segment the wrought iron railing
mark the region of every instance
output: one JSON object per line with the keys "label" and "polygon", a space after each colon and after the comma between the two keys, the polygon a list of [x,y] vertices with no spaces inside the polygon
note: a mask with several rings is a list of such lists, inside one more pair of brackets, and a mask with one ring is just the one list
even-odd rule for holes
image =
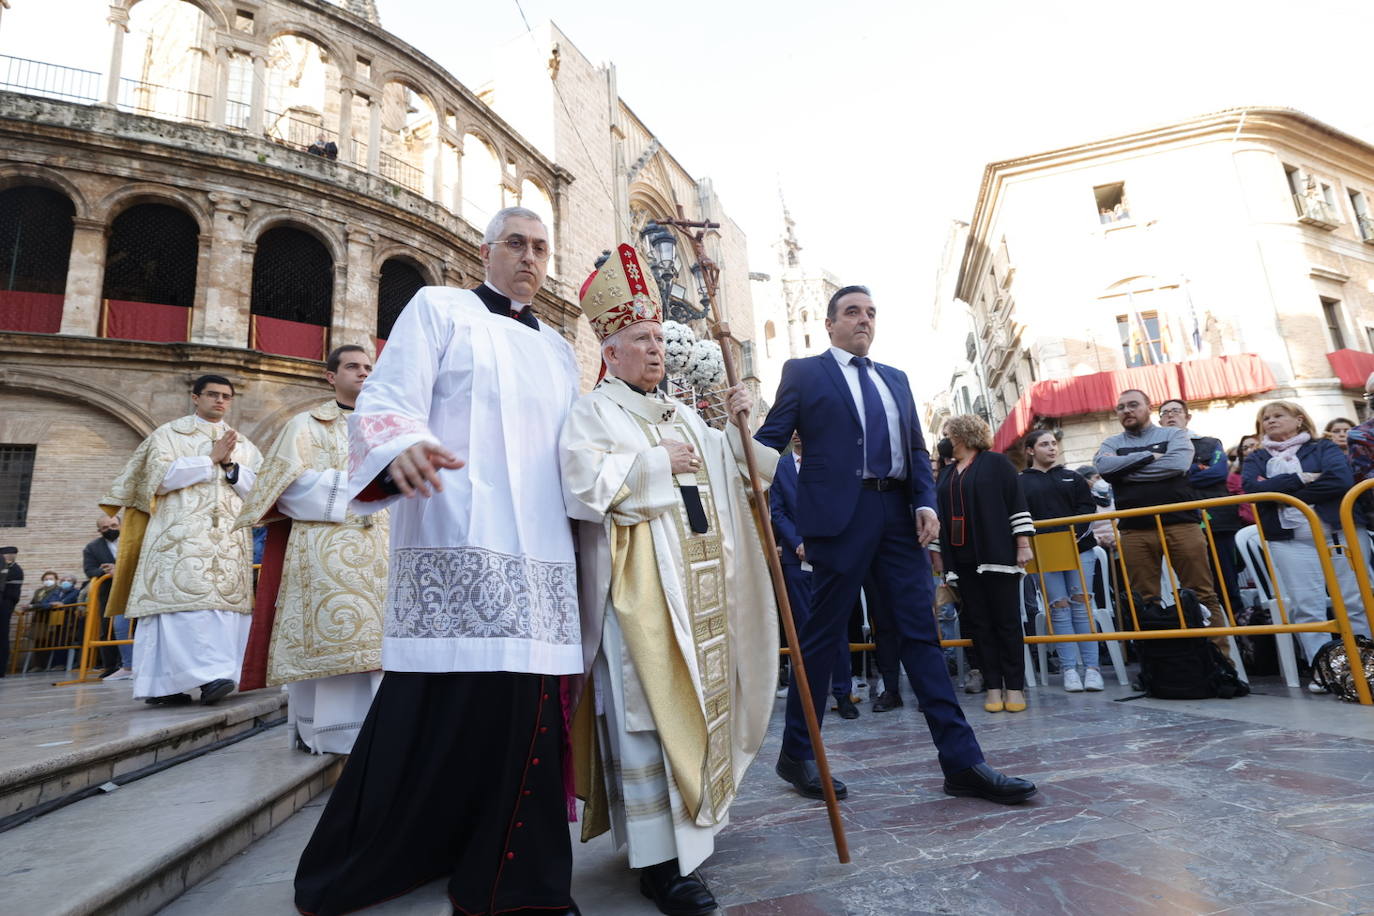
{"label": "wrought iron railing", "polygon": [[50,98],[86,103],[97,103],[100,98],[101,73],[63,66],[0,54],[0,89]]}
{"label": "wrought iron railing", "polygon": [[418,193],[423,193],[424,185],[424,174],[422,170],[413,165],[385,152],[381,152],[379,158],[379,171],[383,178],[410,189]]}
{"label": "wrought iron railing", "polygon": [[236,130],[247,130],[251,120],[251,104],[236,100],[230,99],[225,102],[225,127]]}
{"label": "wrought iron railing", "polygon": [[1360,215],[1358,218],[1359,229],[1362,240],[1367,241],[1374,241],[1374,218],[1366,215]]}
{"label": "wrought iron railing", "polygon": [[319,124],[297,118],[285,113],[268,111],[265,124],[265,133],[268,138],[288,146],[308,152],[323,137],[324,143],[334,143],[337,151],[338,133]]}
{"label": "wrought iron railing", "polygon": [[1334,226],[1339,223],[1339,219],[1333,206],[1321,199],[1300,194],[1294,194],[1293,198],[1300,220],[1321,224],[1327,226]]}
{"label": "wrought iron railing", "polygon": [[118,106],[120,110],[137,114],[204,125],[210,122],[211,99],[209,95],[121,77]]}

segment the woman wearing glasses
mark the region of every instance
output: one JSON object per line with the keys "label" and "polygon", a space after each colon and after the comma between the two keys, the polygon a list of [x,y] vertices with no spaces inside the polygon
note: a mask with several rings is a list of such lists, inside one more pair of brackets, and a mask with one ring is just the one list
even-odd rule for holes
{"label": "woman wearing glasses", "polygon": [[[1311,418],[1301,406],[1291,401],[1273,401],[1261,407],[1256,422],[1261,445],[1246,457],[1243,467],[1243,486],[1246,493],[1277,492],[1291,495],[1313,507],[1320,520],[1323,540],[1334,545],[1343,545],[1339,516],[1340,502],[1353,483],[1350,465],[1336,443],[1319,436]],[[1314,534],[1306,517],[1298,508],[1271,502],[1258,502],[1256,511],[1275,566],[1280,592],[1291,623],[1325,622],[1327,592]],[[1368,621],[1348,553],[1331,554],[1336,576],[1352,627],[1358,632],[1369,634]],[[1330,636],[1324,633],[1298,633],[1298,640],[1309,662]],[[1359,504],[1353,507],[1357,528],[1363,530],[1367,519]],[[1368,546],[1360,543],[1355,551],[1368,569]],[[1325,692],[1314,683],[1309,688],[1314,692]]]}

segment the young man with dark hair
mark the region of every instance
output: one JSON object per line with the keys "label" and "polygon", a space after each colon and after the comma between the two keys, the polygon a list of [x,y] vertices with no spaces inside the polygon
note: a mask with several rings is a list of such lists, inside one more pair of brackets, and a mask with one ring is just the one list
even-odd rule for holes
{"label": "young man with dark hair", "polygon": [[254,445],[224,422],[235,395],[233,383],[221,375],[203,375],[194,381],[191,398],[194,413],[158,427],[136,450],[100,505],[111,517],[125,508],[122,538],[106,613],[144,620],[135,628],[133,696],[154,705],[180,705],[192,702],[189,689],[199,687],[199,702],[208,706],[232,692],[237,681],[252,610],[252,558],[250,533],[234,529],[233,523],[254,483],[262,457]]}
{"label": "young man with dark hair", "polygon": [[335,348],[326,362],[326,378],[333,387],[333,398],[291,418],[268,450],[258,482],[237,521],[239,529],[265,523],[268,531],[240,690],[286,685],[289,696],[288,722],[297,747],[316,753],[349,753],[380,681],[382,618],[388,570],[388,521],[386,511],[362,516],[347,511],[348,419],[373,365],[365,349],[352,344]]}

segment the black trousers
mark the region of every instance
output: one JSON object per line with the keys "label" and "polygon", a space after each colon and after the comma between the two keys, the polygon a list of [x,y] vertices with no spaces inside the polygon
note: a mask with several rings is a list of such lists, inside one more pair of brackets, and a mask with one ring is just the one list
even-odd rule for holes
{"label": "black trousers", "polygon": [[1025,686],[1023,643],[1024,636],[1020,616],[1019,591],[1021,587],[1021,576],[1013,574],[993,572],[978,573],[975,565],[955,564],[961,603],[961,622],[972,627],[971,639],[987,689],[1023,690]]}
{"label": "black trousers", "polygon": [[876,582],[871,574],[865,579],[864,590],[875,647],[876,662],[883,681],[883,690],[901,696],[900,676],[900,663],[901,635],[891,606],[883,600]]}
{"label": "black trousers", "polygon": [[295,902],[299,912],[313,916],[339,916],[400,895],[449,874],[448,893],[456,913],[472,916],[542,911],[543,916],[571,909],[571,845],[562,772],[563,720],[558,677],[504,672],[436,674],[387,672],[340,778],[299,864],[295,881]]}
{"label": "black trousers", "polygon": [[12,613],[16,603],[7,599],[0,599],[0,678],[7,674],[10,660],[11,642],[11,634],[10,630]]}

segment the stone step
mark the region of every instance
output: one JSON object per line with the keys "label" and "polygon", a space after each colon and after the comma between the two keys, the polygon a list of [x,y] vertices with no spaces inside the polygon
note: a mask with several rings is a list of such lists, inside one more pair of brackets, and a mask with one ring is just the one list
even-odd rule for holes
{"label": "stone step", "polygon": [[[290,749],[286,727],[276,727],[111,791],[87,797],[0,834],[0,887],[4,888],[3,911],[51,916],[143,916],[153,913],[283,822],[334,783],[343,762],[333,755],[313,756]],[[236,912],[255,912],[250,906]]]}
{"label": "stone step", "polygon": [[29,677],[18,683],[7,683],[0,702],[5,727],[0,738],[0,832],[113,780],[117,780],[283,719],[287,697],[280,690],[262,690],[230,697],[211,707],[152,707],[131,699],[129,681],[54,688],[48,680]]}

